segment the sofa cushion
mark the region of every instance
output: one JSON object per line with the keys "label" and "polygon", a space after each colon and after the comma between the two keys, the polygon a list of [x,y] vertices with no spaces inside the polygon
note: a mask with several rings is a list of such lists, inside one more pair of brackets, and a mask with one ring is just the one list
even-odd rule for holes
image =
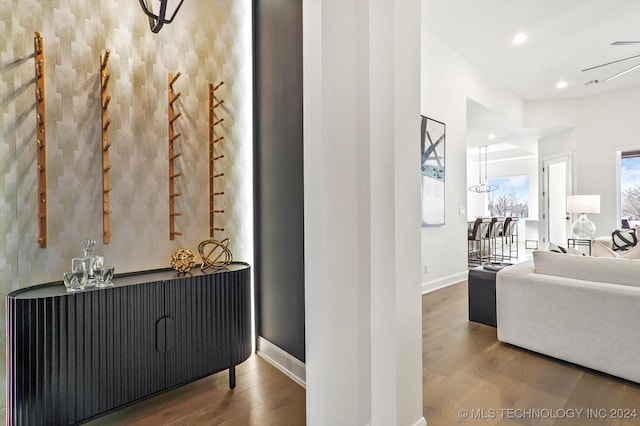
{"label": "sofa cushion", "polygon": [[541,274],[571,278],[587,281],[600,282],[636,286],[640,287],[640,260],[634,260],[618,258],[592,257],[579,256],[567,254],[561,254],[544,251],[533,251],[533,260],[536,273]]}
{"label": "sofa cushion", "polygon": [[637,245],[625,251],[615,252],[619,254],[620,258],[627,259],[640,259],[640,244]]}
{"label": "sofa cushion", "polygon": [[610,236],[601,236],[603,237],[598,237],[592,240],[591,255],[595,257],[605,257],[616,258],[620,257],[620,254],[612,249],[612,244]]}

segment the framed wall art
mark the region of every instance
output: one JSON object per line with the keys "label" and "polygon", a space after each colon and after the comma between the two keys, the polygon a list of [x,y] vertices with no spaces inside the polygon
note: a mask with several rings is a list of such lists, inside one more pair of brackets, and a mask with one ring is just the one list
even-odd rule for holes
{"label": "framed wall art", "polygon": [[423,116],[421,116],[421,186],[422,208],[422,227],[437,226],[445,225],[445,163],[446,127],[445,123]]}

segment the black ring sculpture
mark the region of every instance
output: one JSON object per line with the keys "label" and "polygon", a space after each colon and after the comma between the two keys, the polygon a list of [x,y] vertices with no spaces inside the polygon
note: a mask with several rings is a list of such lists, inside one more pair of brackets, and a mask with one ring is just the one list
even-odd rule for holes
{"label": "black ring sculpture", "polygon": [[181,6],[184,0],[181,0],[170,19],[165,19],[166,14],[167,10],[167,6],[168,0],[160,0],[160,10],[158,15],[153,14],[147,7],[144,0],[139,0],[141,6],[145,14],[148,16],[150,28],[153,33],[158,33],[165,23],[171,23],[175,17]]}

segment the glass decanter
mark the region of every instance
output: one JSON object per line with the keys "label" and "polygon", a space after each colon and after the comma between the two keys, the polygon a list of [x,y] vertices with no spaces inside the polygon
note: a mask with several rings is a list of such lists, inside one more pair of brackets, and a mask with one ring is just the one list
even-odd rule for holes
{"label": "glass decanter", "polygon": [[90,287],[95,285],[96,281],[93,270],[95,259],[93,252],[96,242],[96,240],[83,240],[83,257],[85,261],[87,273],[87,279],[86,277],[85,287]]}

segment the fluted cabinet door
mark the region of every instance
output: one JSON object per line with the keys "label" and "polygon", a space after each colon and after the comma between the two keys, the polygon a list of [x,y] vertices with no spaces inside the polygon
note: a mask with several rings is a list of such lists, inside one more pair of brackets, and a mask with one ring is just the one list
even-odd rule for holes
{"label": "fluted cabinet door", "polygon": [[21,416],[15,419],[17,424],[49,424],[55,418],[62,424],[71,424],[117,407],[165,388],[165,358],[155,347],[156,321],[163,311],[162,283],[149,283],[116,288],[105,291],[92,291],[60,296],[35,299],[18,299],[13,311],[19,315],[13,323],[10,344],[15,367],[15,394],[21,398],[12,402]]}
{"label": "fluted cabinet door", "polygon": [[170,345],[167,351],[167,386],[174,386],[224,370],[247,359],[251,351],[251,333],[250,312],[250,286],[243,284],[249,280],[248,270],[231,272],[217,278],[212,284],[209,276],[197,276],[185,282],[178,280],[168,282],[166,288],[165,306],[167,314],[172,319],[175,329],[175,343]]}

